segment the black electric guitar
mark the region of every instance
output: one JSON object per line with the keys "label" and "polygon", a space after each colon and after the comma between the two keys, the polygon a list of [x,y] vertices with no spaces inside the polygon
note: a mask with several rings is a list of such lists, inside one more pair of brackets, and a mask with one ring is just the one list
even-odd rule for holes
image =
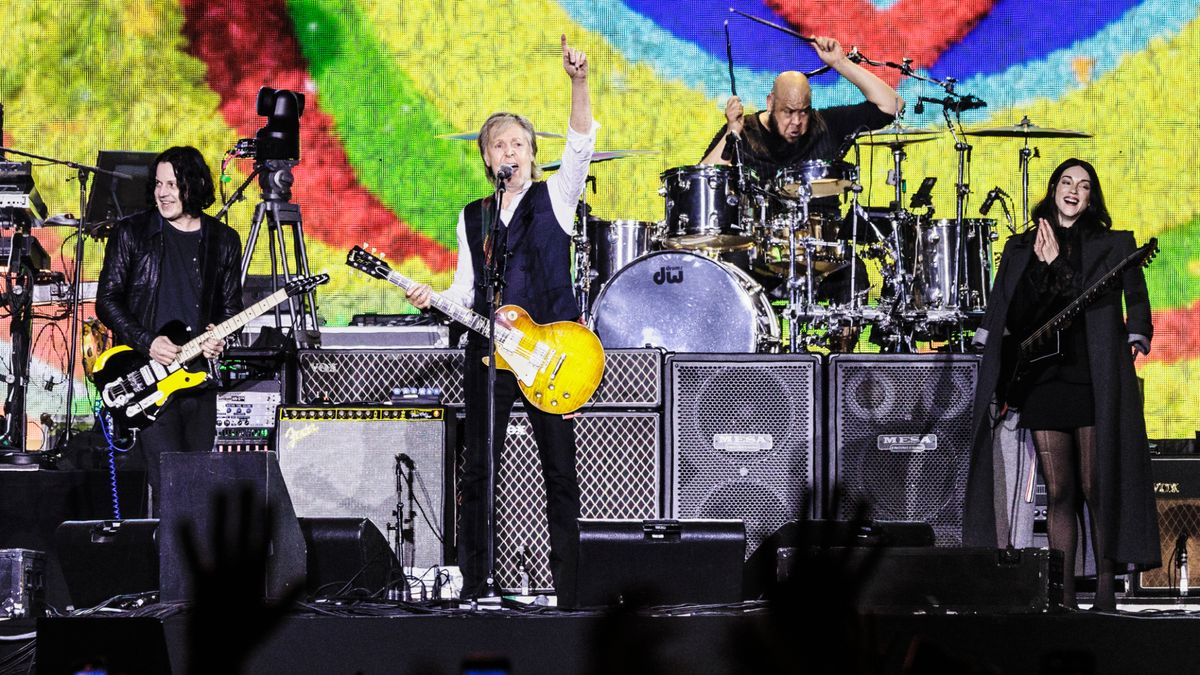
{"label": "black electric guitar", "polygon": [[1011,335],[1005,337],[1002,347],[999,398],[1003,403],[1021,401],[1028,389],[1027,378],[1033,365],[1062,356],[1061,334],[1085,309],[1118,283],[1121,275],[1128,269],[1135,266],[1148,266],[1159,250],[1157,238],[1151,238],[1147,243],[1126,257],[1041,326],[1022,338]]}
{"label": "black electric guitar", "polygon": [[[327,273],[290,281],[282,288],[199,336],[181,345],[181,351],[172,363],[163,365],[123,345],[110,348],[96,358],[92,371],[92,379],[99,392],[103,408],[111,416],[116,434],[143,428],[154,421],[176,392],[199,386],[209,377],[202,367],[190,371],[187,367],[202,356],[201,345],[208,339],[223,339],[290,297],[304,294],[329,281]],[[187,338],[185,326],[173,321],[158,332],[178,344]]]}

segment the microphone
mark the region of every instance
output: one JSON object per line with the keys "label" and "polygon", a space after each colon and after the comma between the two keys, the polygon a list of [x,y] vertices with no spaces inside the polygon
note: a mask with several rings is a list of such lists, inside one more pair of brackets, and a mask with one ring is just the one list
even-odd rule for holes
{"label": "microphone", "polygon": [[395,460],[399,463],[405,466],[411,470],[414,466],[414,462],[411,457],[404,453],[400,453],[396,455]]}
{"label": "microphone", "polygon": [[992,189],[987,195],[979,210],[980,215],[986,216],[997,200],[1008,195],[998,186]]}
{"label": "microphone", "polygon": [[496,170],[496,179],[502,181],[507,181],[514,173],[517,167],[513,164],[503,164]]}

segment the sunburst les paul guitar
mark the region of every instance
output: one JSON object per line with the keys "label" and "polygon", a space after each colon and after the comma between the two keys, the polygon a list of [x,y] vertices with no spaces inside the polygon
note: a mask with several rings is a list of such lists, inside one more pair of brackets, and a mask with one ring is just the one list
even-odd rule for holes
{"label": "sunburst les paul guitar", "polygon": [[[169,364],[163,365],[123,345],[106,350],[97,357],[93,366],[92,379],[99,392],[103,408],[110,414],[117,433],[144,428],[154,421],[176,393],[203,384],[209,377],[202,367],[190,371],[189,366],[201,356],[203,342],[213,338],[222,340],[288,298],[310,292],[317,286],[330,281],[326,273],[291,281],[274,293],[217,325],[210,331],[182,344],[178,356]],[[162,327],[159,332],[178,344],[186,338],[186,327],[176,321]]]}
{"label": "sunburst les paul guitar", "polygon": [[[537,324],[524,309],[515,305],[504,305],[497,309],[495,315],[495,348],[496,366],[512,372],[527,401],[538,409],[548,413],[569,414],[585,405],[599,385],[604,369],[604,352],[598,337],[584,325],[567,321],[544,324]],[[363,247],[355,246],[348,255],[346,264],[373,277],[387,281],[407,291],[416,286],[416,282],[391,269],[386,262]],[[489,322],[487,318],[434,292],[431,297],[431,305],[481,335],[487,336]]]}

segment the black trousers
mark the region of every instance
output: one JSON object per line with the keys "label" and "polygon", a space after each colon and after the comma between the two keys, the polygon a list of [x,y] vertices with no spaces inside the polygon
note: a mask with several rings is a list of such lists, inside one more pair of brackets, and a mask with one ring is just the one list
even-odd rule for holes
{"label": "black trousers", "polygon": [[[459,565],[463,575],[464,595],[475,594],[484,581],[491,565],[488,559],[486,525],[489,508],[486,498],[487,469],[486,438],[487,401],[487,367],[480,361],[484,352],[468,347],[464,374],[465,396],[465,446],[464,469],[460,493],[460,528],[457,542]],[[562,583],[564,572],[575,568],[571,535],[580,511],[580,492],[576,470],[574,422],[559,415],[544,413],[526,403],[525,407],[537,446],[548,503],[547,508],[550,542],[550,567],[556,586]],[[498,469],[512,407],[521,394],[514,374],[504,370],[497,370],[495,393],[495,415],[494,468]]]}
{"label": "black trousers", "polygon": [[180,394],[170,401],[153,424],[141,431],[138,436],[146,466],[147,481],[152,489],[154,513],[157,517],[160,502],[161,470],[160,455],[164,452],[208,452],[212,450],[216,435],[217,391],[210,388],[199,392]]}

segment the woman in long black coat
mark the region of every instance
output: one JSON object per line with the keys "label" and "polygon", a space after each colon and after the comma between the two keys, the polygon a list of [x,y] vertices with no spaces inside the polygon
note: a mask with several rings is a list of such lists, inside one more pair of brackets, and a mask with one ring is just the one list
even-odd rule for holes
{"label": "woman in long black coat", "polygon": [[[1064,552],[1064,601],[1074,607],[1074,568],[1080,492],[1091,514],[1092,538],[1098,573],[1095,609],[1115,609],[1115,572],[1160,565],[1160,548],[1142,400],[1134,368],[1136,353],[1148,353],[1153,330],[1146,283],[1139,265],[1123,272],[1121,283],[1095,300],[1060,336],[1061,356],[1040,362],[1021,381],[1026,385],[1006,395],[1005,403],[1020,411],[1020,425],[1031,430],[1048,492],[1048,530],[1050,547]],[[974,442],[964,519],[964,542],[976,546],[996,546],[992,436],[997,408],[990,405],[1001,383],[1002,342],[1027,335],[1137,249],[1132,232],[1113,231],[1096,170],[1086,161],[1070,158],[1053,171],[1044,197],[1032,212],[1038,227],[1007,240],[986,315],[975,340],[985,345],[974,409]]]}

